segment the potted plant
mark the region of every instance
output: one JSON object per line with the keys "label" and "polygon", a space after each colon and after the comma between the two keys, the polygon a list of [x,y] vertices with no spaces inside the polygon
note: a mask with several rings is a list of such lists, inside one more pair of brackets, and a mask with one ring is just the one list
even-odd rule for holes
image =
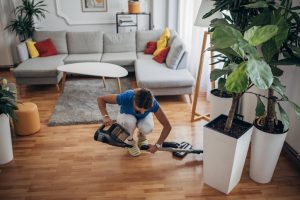
{"label": "potted plant", "polygon": [[16,16],[16,19],[14,19],[10,22],[6,28],[10,30],[11,32],[15,32],[18,37],[19,35],[20,41],[24,41],[29,38],[31,38],[35,30],[35,24],[34,19],[40,20],[45,17],[45,12],[48,12],[43,8],[47,5],[44,4],[44,0],[37,1],[35,0],[22,0],[21,5],[17,6],[14,12]]}
{"label": "potted plant", "polygon": [[[222,115],[213,120],[204,127],[204,182],[213,187],[225,193],[229,193],[239,181],[241,176],[251,138],[252,130],[252,124],[234,118],[239,101],[242,95],[250,88],[254,85],[261,89],[268,89],[273,82],[273,76],[270,65],[267,64],[262,55],[256,48],[273,38],[277,34],[278,28],[276,25],[255,26],[250,26],[250,21],[246,20],[244,24],[240,24],[240,26],[236,26],[230,16],[224,15],[228,19],[215,19],[212,24],[213,31],[211,40],[212,46],[211,50],[216,51],[226,56],[223,69],[212,73],[212,77],[217,78],[222,77],[220,86],[225,91],[233,96],[232,102],[228,116]],[[257,6],[244,1],[243,8],[252,7]],[[236,13],[233,13],[231,16],[240,16]]]}
{"label": "potted plant", "polygon": [[[254,27],[250,28],[243,34],[238,30],[234,28],[229,24],[225,22],[214,27],[211,42],[213,46],[210,50],[227,53],[230,64],[224,69],[223,67],[223,72],[229,73],[224,85],[226,92],[231,93],[233,97],[232,102],[228,116],[222,115],[213,120],[204,127],[204,181],[208,184],[216,188],[225,193],[229,193],[240,180],[250,141],[252,132],[252,124],[234,118],[239,100],[243,94],[253,85],[264,90],[270,87],[273,81],[273,77],[270,66],[264,60],[257,50],[256,47],[266,42],[275,36],[278,29],[276,25],[269,25],[258,27]],[[215,150],[217,146],[219,150]]]}
{"label": "potted plant", "polygon": [[[228,74],[231,74],[232,68],[229,58],[232,60],[237,60],[240,58],[233,54],[228,54],[228,50],[222,50],[221,54],[214,56],[217,60],[217,61],[211,64],[224,63],[223,69],[214,69],[211,73],[210,77],[211,81],[218,81],[217,88],[211,89],[210,106],[210,115],[211,119],[213,119],[220,114],[224,114],[228,113],[231,106],[232,94],[228,93],[224,87]],[[224,19],[218,19],[212,20],[210,27],[215,27],[219,24],[225,23],[226,24],[230,23],[231,26],[238,28],[239,31],[244,34],[251,21],[250,19],[258,15],[261,11],[255,7],[251,10],[247,8],[248,1],[227,0],[225,4],[223,1],[215,1],[214,6],[216,7],[202,17],[204,18],[209,17],[216,12],[223,12]],[[236,111],[238,114],[238,107]],[[236,106],[239,107],[239,105]]]}
{"label": "potted plant", "polygon": [[11,117],[15,120],[15,116],[14,112],[17,108],[16,103],[15,93],[9,90],[6,79],[0,78],[0,125],[1,129],[0,134],[0,165],[6,164],[6,163],[10,162],[13,158],[13,154],[10,128],[9,117]]}
{"label": "potted plant", "polygon": [[[288,101],[290,105],[296,112],[299,116],[299,106],[289,100],[284,94],[285,87],[280,83],[279,77],[282,75],[283,71],[276,66],[281,65],[291,65],[300,63],[299,34],[300,30],[299,26],[300,22],[298,13],[299,7],[292,7],[291,0],[283,1],[278,5],[273,1],[260,1],[254,2],[245,5],[242,1],[228,0],[228,4],[224,4],[220,1],[216,1],[216,8],[209,13],[211,14],[219,10],[225,10],[234,4],[234,9],[230,11],[231,16],[238,16],[239,22],[247,20],[251,23],[242,27],[246,29],[253,27],[253,31],[258,27],[272,24],[277,26],[278,30],[275,36],[260,46],[261,52],[265,60],[271,68],[273,77],[272,83],[268,88],[268,96],[261,95],[256,93],[257,99],[256,114],[259,118],[254,122],[255,126],[252,141],[251,153],[250,172],[250,177],[254,180],[261,183],[265,183],[270,181],[274,171],[286,134],[287,129],[289,124],[287,115],[280,103],[283,101]],[[240,15],[238,11],[248,13],[256,13],[255,16],[244,18]],[[264,97],[267,101],[267,111],[260,97]],[[225,18],[230,20],[230,16],[225,16]],[[275,108],[276,104],[278,107],[278,112]],[[223,52],[228,58],[227,52]],[[285,59],[280,59],[282,55]],[[277,121],[281,118],[282,122]],[[219,21],[218,23],[223,23]]]}
{"label": "potted plant", "polygon": [[[261,183],[267,183],[271,181],[273,174],[289,128],[289,118],[282,104],[286,102],[296,113],[300,118],[300,107],[290,100],[285,94],[285,88],[280,81],[280,77],[284,72],[284,67],[278,69],[278,65],[293,65],[300,64],[300,39],[299,35],[300,31],[300,24],[299,7],[293,7],[291,0],[286,0],[277,5],[278,4],[268,7],[270,8],[253,19],[253,24],[257,25],[270,24],[277,24],[279,29],[277,34],[273,39],[262,45],[262,52],[266,60],[270,64],[274,76],[274,80],[272,84],[268,89],[268,96],[257,95],[257,99],[256,114],[257,118],[254,122],[254,130],[251,144],[250,177],[255,181]],[[267,110],[265,107],[263,102],[260,97],[267,99]]]}

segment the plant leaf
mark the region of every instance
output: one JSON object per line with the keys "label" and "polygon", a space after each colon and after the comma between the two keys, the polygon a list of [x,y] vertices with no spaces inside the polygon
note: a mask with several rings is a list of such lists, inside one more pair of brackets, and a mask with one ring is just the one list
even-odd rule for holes
{"label": "plant leaf", "polygon": [[241,6],[243,7],[250,8],[267,8],[268,6],[268,4],[264,1],[259,1],[257,2],[245,5]]}
{"label": "plant leaf", "polygon": [[265,112],[265,107],[260,97],[260,96],[257,95],[257,101],[256,112],[256,116],[262,116]]}
{"label": "plant leaf", "polygon": [[211,81],[215,81],[216,80],[220,77],[224,75],[228,74],[232,71],[228,69],[215,69],[211,72],[210,77]]}
{"label": "plant leaf", "polygon": [[295,112],[298,117],[300,117],[300,107],[296,104],[293,102],[289,100],[288,101],[289,103],[292,108]]}
{"label": "plant leaf", "polygon": [[277,77],[274,77],[273,82],[271,86],[271,88],[281,95],[282,96],[283,96],[286,88],[286,86],[282,85],[280,81]]}
{"label": "plant leaf", "polygon": [[211,42],[215,48],[223,49],[231,47],[233,44],[237,42],[239,38],[243,38],[241,32],[229,26],[223,25],[224,26],[219,26],[215,28],[212,35]]}
{"label": "plant leaf", "polygon": [[280,115],[280,119],[282,122],[284,126],[284,131],[288,130],[289,126],[289,118],[287,114],[284,109],[283,109],[279,103],[277,103],[279,110]]}
{"label": "plant leaf", "polygon": [[237,69],[234,70],[228,77],[226,81],[225,87],[227,91],[235,93],[240,93],[244,92],[247,88],[248,84],[248,78],[246,70],[247,64],[247,62],[244,62],[240,64]]}
{"label": "plant leaf", "polygon": [[225,85],[226,81],[226,79],[224,78],[220,78],[218,81],[218,89],[222,91],[226,91]]}
{"label": "plant leaf", "polygon": [[268,89],[271,85],[273,82],[273,75],[270,67],[265,61],[261,60],[257,60],[253,58],[251,58],[248,60],[247,67],[247,72],[250,78],[254,85],[261,89]]}
{"label": "plant leaf", "polygon": [[272,39],[262,44],[262,52],[264,57],[266,61],[266,62],[270,63],[272,60],[275,54],[279,53],[279,49],[278,51],[277,46],[275,41],[272,37]]}
{"label": "plant leaf", "polygon": [[249,42],[249,40],[253,37],[254,37],[255,32],[261,27],[259,26],[254,26],[252,27],[245,32],[244,35],[244,39]]}
{"label": "plant leaf", "polygon": [[[259,27],[260,28],[256,29],[254,33],[252,33],[252,37],[247,39],[250,45],[255,46],[259,45],[267,41],[276,35],[278,31],[278,27],[274,25],[265,25],[267,26]],[[248,36],[249,38],[250,34],[250,32]],[[253,29],[252,31],[254,31]]]}

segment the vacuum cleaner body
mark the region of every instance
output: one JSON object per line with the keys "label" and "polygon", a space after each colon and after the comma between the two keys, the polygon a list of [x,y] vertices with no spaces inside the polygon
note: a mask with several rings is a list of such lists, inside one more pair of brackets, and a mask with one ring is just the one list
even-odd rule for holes
{"label": "vacuum cleaner body", "polygon": [[[105,127],[105,125],[101,125],[99,129],[95,132],[94,136],[94,140],[97,141],[105,143],[113,146],[125,148],[129,148],[133,146],[127,143],[126,144],[127,139],[130,135],[126,130],[126,129],[119,124],[118,123],[114,123],[109,127]],[[161,145],[163,146],[157,150],[162,151],[166,151],[173,152],[174,157],[178,157],[182,158],[188,154],[189,153],[191,153],[200,154],[204,152],[201,150],[196,150],[192,149],[192,145],[186,142],[179,143],[173,142],[165,142]],[[142,150],[148,150],[149,146],[148,145],[144,145],[139,148]]]}

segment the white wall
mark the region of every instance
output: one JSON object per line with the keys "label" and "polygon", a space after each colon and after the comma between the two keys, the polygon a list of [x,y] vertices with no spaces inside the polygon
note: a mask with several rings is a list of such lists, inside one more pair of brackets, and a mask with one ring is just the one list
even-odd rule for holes
{"label": "white wall", "polygon": [[[107,12],[82,12],[81,0],[44,0],[47,5],[46,9],[50,12],[46,14],[46,18],[40,22],[37,22],[37,27],[41,30],[55,30],[78,31],[91,31],[100,30],[106,32],[116,32],[115,16],[116,12],[122,12],[120,11],[128,12],[128,0],[107,0],[108,9]],[[151,7],[151,2],[148,0],[141,0],[141,10],[145,12],[149,12]]]}

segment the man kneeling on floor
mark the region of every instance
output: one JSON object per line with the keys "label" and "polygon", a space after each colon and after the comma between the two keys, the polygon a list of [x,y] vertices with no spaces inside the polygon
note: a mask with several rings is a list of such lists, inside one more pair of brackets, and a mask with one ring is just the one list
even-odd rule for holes
{"label": "man kneeling on floor", "polygon": [[[117,117],[117,122],[125,128],[130,134],[128,138],[128,144],[130,144],[134,147],[128,149],[129,154],[133,156],[137,156],[141,154],[139,147],[143,145],[149,145],[149,150],[151,153],[155,153],[165,140],[171,131],[171,127],[170,123],[156,99],[154,97],[150,90],[142,88],[138,88],[133,90],[128,90],[122,93],[118,94],[114,94],[97,97],[98,104],[100,111],[103,116],[103,123],[108,126],[112,125],[112,121],[109,116],[106,109],[106,104],[116,104],[120,105],[120,112]],[[163,126],[160,136],[155,144],[156,145],[149,144],[146,135],[152,132],[154,125],[152,112]],[[138,141],[137,144],[133,137],[136,128],[138,128]]]}

